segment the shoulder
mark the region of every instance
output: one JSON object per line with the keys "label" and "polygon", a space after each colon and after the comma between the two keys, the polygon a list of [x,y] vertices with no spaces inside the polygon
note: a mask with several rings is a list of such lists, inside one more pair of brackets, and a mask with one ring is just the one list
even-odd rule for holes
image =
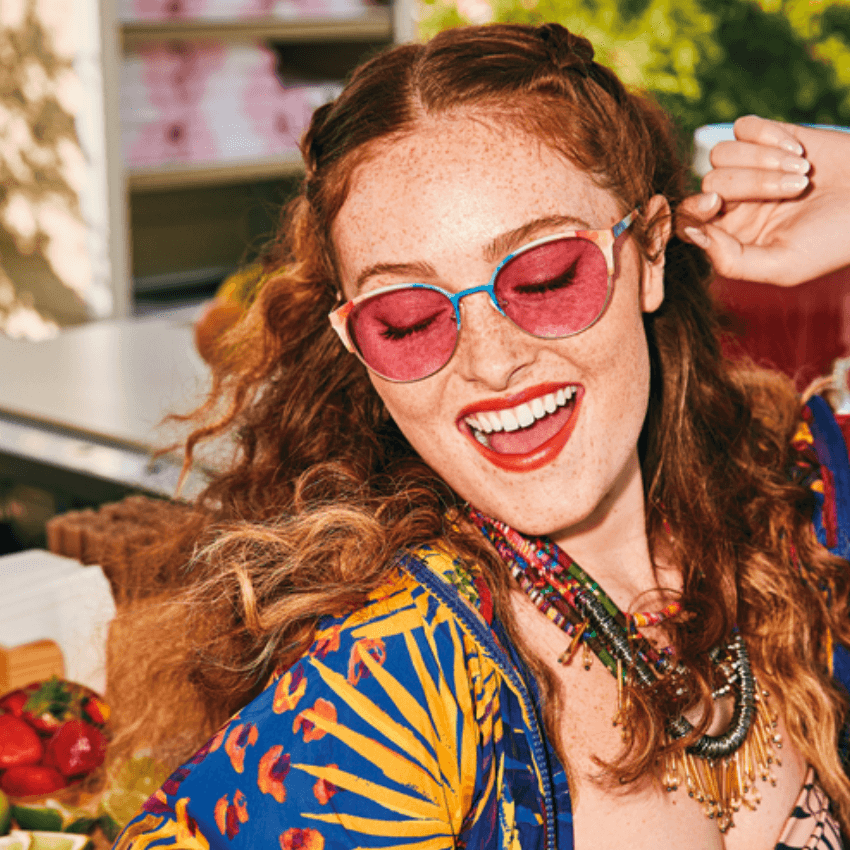
{"label": "shoulder", "polygon": [[[321,623],[309,651],[289,668],[277,671],[260,695],[231,719],[199,753],[172,775],[126,830],[127,847],[138,846],[130,836],[165,839],[173,846],[190,847],[221,843],[252,845],[262,836],[279,835],[281,845],[302,846],[378,846],[377,837],[406,833],[425,839],[458,833],[465,813],[460,802],[472,800],[484,785],[486,753],[493,745],[494,702],[498,699],[498,671],[460,613],[452,609],[452,580],[475,587],[474,579],[445,551],[429,548],[415,554],[414,562],[434,570],[431,574],[451,591],[445,597],[416,578],[413,570],[397,567],[359,610]],[[467,587],[469,615],[481,619],[475,606],[476,596]]]}

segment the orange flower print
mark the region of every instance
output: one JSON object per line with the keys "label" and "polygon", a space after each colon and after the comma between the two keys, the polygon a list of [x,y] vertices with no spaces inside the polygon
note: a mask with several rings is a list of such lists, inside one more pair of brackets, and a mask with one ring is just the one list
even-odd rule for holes
{"label": "orange flower print", "polygon": [[[326,733],[305,716],[305,710],[297,715],[293,724],[293,734],[297,733],[300,729],[303,729],[305,743],[321,739]],[[333,722],[337,721],[337,712],[335,706],[329,701],[321,698],[317,699],[312,708],[312,712]]]}
{"label": "orange flower print", "polygon": [[[313,786],[313,791],[316,798],[320,804],[325,805],[330,799],[339,789],[331,782],[323,778],[319,778]],[[327,768],[338,768],[338,764],[328,764]]]}
{"label": "orange flower print", "polygon": [[365,638],[356,642],[352,647],[349,662],[347,681],[354,686],[364,677],[369,676],[369,671],[362,659],[367,653],[382,666],[386,658],[386,651],[384,643],[380,638],[373,639]]}
{"label": "orange flower print", "polygon": [[290,769],[290,755],[283,752],[283,746],[277,744],[267,751],[260,759],[258,775],[258,785],[262,793],[271,794],[278,803],[283,803],[286,798],[286,791],[284,780]]}
{"label": "orange flower print", "polygon": [[179,846],[184,846],[209,849],[209,843],[200,831],[197,822],[188,812],[189,798],[179,798],[174,807],[176,819],[175,844]]}
{"label": "orange flower print", "polygon": [[248,820],[247,801],[241,791],[237,789],[234,794],[234,799],[231,804],[226,793],[216,804],[214,810],[215,821],[221,833],[231,840],[238,834],[240,825]]}
{"label": "orange flower print", "polygon": [[256,743],[258,736],[258,729],[252,724],[238,724],[230,732],[225,742],[225,750],[229,757],[234,770],[239,773],[243,773],[245,753],[246,748]]}
{"label": "orange flower print", "polygon": [[294,709],[306,691],[307,681],[303,669],[300,664],[293,669],[286,672],[279,681],[275,689],[273,701],[273,711],[277,714]]}
{"label": "orange flower print", "polygon": [[341,626],[338,624],[319,633],[315,642],[312,654],[320,659],[324,659],[330,652],[337,651],[340,646],[340,638]]}
{"label": "orange flower print", "polygon": [[216,734],[209,743],[209,747],[208,752],[213,752],[219,749],[224,741],[228,727],[225,724]]}
{"label": "orange flower print", "polygon": [[298,828],[290,828],[280,835],[279,839],[281,850],[323,850],[324,846],[324,837],[316,830],[309,828],[302,829]]}

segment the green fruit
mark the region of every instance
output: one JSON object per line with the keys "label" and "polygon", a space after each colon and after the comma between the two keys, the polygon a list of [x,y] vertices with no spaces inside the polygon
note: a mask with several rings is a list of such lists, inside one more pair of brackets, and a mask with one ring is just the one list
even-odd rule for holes
{"label": "green fruit", "polygon": [[0,790],[0,835],[4,835],[8,833],[11,825],[11,809],[8,797]]}
{"label": "green fruit", "polygon": [[19,828],[26,830],[57,832],[63,831],[63,810],[56,803],[55,806],[42,806],[38,807],[18,805],[12,805],[12,815]]}
{"label": "green fruit", "polygon": [[102,795],[98,813],[109,820],[101,821],[102,830],[110,836],[108,821],[117,826],[116,835],[139,810],[145,802],[167,778],[168,772],[164,766],[148,756],[137,756],[124,763],[108,789]]}

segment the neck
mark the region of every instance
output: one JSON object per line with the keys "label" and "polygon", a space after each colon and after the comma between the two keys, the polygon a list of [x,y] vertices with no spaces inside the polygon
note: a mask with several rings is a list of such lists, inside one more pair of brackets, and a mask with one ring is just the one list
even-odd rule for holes
{"label": "neck", "polygon": [[658,563],[658,557],[664,553],[657,553],[654,564],[646,532],[645,508],[642,477],[636,450],[629,464],[615,486],[603,499],[591,515],[580,523],[550,535],[551,539],[566,552],[595,579],[621,610],[633,610],[636,602],[643,608],[656,606],[666,600],[657,593],[646,595],[661,588],[678,590],[680,586],[679,571]]}

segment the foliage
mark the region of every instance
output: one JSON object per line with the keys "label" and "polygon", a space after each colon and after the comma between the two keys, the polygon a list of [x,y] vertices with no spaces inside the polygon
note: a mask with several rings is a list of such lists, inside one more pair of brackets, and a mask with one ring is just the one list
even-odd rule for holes
{"label": "foliage", "polygon": [[687,137],[700,124],[731,121],[748,112],[795,122],[850,125],[850,0],[577,0],[420,0],[422,13],[420,31],[424,38],[450,26],[491,21],[538,23],[552,19],[589,38],[596,50],[596,60],[615,69],[628,84],[651,92],[673,114]]}

